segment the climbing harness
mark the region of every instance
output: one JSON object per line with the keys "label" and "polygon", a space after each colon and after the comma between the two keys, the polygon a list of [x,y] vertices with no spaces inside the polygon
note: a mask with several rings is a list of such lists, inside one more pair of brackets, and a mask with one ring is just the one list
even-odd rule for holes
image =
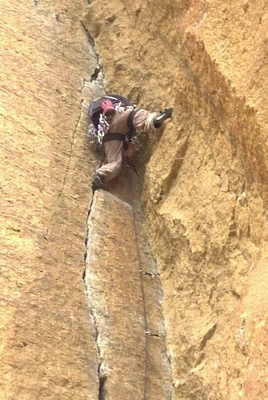
{"label": "climbing harness", "polygon": [[121,113],[125,111],[127,107],[134,107],[128,118],[127,122],[129,129],[129,133],[125,137],[127,142],[131,140],[136,134],[135,128],[133,124],[133,118],[138,109],[130,103],[127,99],[122,96],[118,95],[106,95],[96,99],[90,104],[88,111],[89,119],[89,123],[87,131],[87,139],[92,142],[101,145],[103,144],[104,136],[107,142],[109,140],[122,140],[122,135],[112,139],[110,135],[108,139],[105,137],[109,131],[109,124],[105,115],[106,110],[114,109],[117,112]]}

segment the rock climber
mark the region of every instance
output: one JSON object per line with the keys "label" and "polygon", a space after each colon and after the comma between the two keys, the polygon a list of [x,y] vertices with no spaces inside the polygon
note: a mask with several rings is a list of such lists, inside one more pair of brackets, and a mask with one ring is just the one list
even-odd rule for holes
{"label": "rock climber", "polygon": [[102,114],[101,112],[100,118],[103,128],[103,142],[106,159],[104,164],[93,173],[93,189],[106,189],[106,183],[118,176],[122,168],[124,156],[124,145],[126,136],[130,134],[130,132],[138,130],[147,131],[151,130],[154,131],[159,128],[166,119],[171,118],[173,110],[172,108],[166,109],[158,113],[154,112],[150,112],[144,109],[132,106],[126,106],[121,103],[118,108],[110,99],[104,99],[101,104]]}

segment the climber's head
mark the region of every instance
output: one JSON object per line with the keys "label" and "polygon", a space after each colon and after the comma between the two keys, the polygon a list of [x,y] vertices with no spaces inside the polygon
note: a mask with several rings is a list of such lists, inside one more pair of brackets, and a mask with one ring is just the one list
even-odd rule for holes
{"label": "climber's head", "polygon": [[101,104],[101,107],[104,115],[107,116],[114,115],[115,113],[115,109],[113,104],[112,101],[107,99],[108,100],[104,100]]}

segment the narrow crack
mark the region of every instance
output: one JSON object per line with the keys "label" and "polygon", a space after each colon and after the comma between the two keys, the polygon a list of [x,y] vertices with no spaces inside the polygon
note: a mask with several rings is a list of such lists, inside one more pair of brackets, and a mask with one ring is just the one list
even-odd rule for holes
{"label": "narrow crack", "polygon": [[82,86],[80,90],[81,93],[83,93],[83,92],[86,88],[86,87],[89,82],[87,79],[83,78],[83,81]]}
{"label": "narrow crack", "polygon": [[86,36],[91,47],[94,52],[96,58],[96,62],[97,66],[96,66],[94,71],[91,76],[90,81],[91,82],[95,81],[98,79],[99,75],[102,71],[103,74],[103,70],[99,62],[99,56],[95,50],[95,43],[94,39],[89,32],[87,28],[82,20],[80,20],[80,22],[86,35]]}
{"label": "narrow crack", "polygon": [[148,331],[145,331],[145,334],[152,337],[162,338],[166,338],[166,335],[164,333],[156,332],[151,332],[150,330],[146,330]]}
{"label": "narrow crack", "polygon": [[[65,188],[66,183],[68,174],[69,172],[75,139],[76,134],[83,116],[83,108],[85,101],[83,97],[80,102],[80,113],[75,126],[72,137],[71,148],[67,167],[63,182],[62,188],[59,194],[59,197],[61,197]],[[95,50],[95,43],[93,38],[90,34],[87,28],[82,20],[80,20],[80,22],[87,37],[89,43],[95,55],[97,65],[95,69],[90,78],[90,82],[93,82],[95,80],[97,80],[99,75],[102,70],[101,66],[99,64],[99,57]],[[84,79],[83,78],[83,83],[81,88],[80,90],[81,94],[86,88],[86,86],[89,82],[88,80]],[[37,6],[38,1],[39,0],[35,0]]]}
{"label": "narrow crack", "polygon": [[[86,233],[85,244],[84,265],[84,269],[82,278],[84,283],[87,300],[89,311],[93,321],[95,332],[95,339],[97,348],[99,363],[98,368],[99,390],[98,396],[98,400],[105,400],[106,394],[105,386],[107,381],[107,375],[105,371],[105,366],[101,354],[101,350],[99,342],[100,340],[96,313],[91,303],[89,290],[86,283],[87,273],[86,263],[87,263],[88,250],[89,232],[88,223],[91,213],[94,200],[94,195],[95,191],[92,189],[92,199],[89,208],[86,221]],[[89,80],[83,79],[83,84],[81,90],[81,94],[88,84],[98,79],[102,69],[99,63],[99,57],[95,50],[95,42],[93,38],[82,20],[80,20],[81,25],[86,35],[88,42],[94,53],[96,61],[96,66]],[[82,115],[83,101],[81,107],[81,112],[76,126],[75,133],[79,125]],[[89,5],[92,2],[88,0]]]}
{"label": "narrow crack", "polygon": [[160,276],[159,273],[155,273],[149,272],[142,270],[139,271],[144,275],[149,276],[152,278],[158,277]]}
{"label": "narrow crack", "polygon": [[98,371],[99,379],[99,393],[98,400],[105,400],[105,385],[107,378],[106,374],[103,373],[103,366],[102,361],[99,365]]}
{"label": "narrow crack", "polygon": [[74,130],[72,136],[70,154],[69,152],[69,157],[66,169],[65,174],[63,181],[62,189],[61,189],[58,197],[61,197],[65,188],[66,183],[68,174],[69,173],[71,161],[73,153],[74,144],[76,135],[80,125],[83,115],[83,106],[85,101],[84,97],[80,102],[80,111]]}
{"label": "narrow crack", "polygon": [[93,80],[97,80],[98,77],[101,70],[102,69],[98,66],[99,67],[96,67],[92,75],[91,76],[90,82],[95,81]]}
{"label": "narrow crack", "polygon": [[90,297],[89,292],[86,281],[86,267],[88,252],[88,246],[89,234],[88,221],[90,217],[94,200],[94,190],[93,192],[92,199],[89,208],[86,221],[86,233],[85,244],[84,265],[84,269],[82,277],[84,283],[89,312],[92,318],[95,331],[95,339],[97,350],[99,362],[98,367],[99,391],[98,396],[98,400],[105,400],[106,395],[105,394],[105,384],[107,380],[107,376],[105,372],[104,364],[102,359],[100,346],[99,343],[99,333],[97,319],[95,311],[90,301]]}
{"label": "narrow crack", "polygon": [[88,39],[88,41],[93,48],[95,48],[95,42],[93,38],[89,32],[87,28],[82,20],[80,20],[80,22],[83,28]]}

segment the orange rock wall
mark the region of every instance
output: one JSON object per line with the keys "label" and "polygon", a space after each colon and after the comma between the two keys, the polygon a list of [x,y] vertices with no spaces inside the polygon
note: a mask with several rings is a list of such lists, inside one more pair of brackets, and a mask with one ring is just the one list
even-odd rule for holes
{"label": "orange rock wall", "polygon": [[226,4],[220,1],[154,2],[100,2],[90,4],[85,22],[94,39],[105,74],[105,83],[108,90],[123,92],[151,110],[174,104],[174,116],[162,135],[155,140],[150,136],[151,154],[144,154],[149,160],[146,168],[143,197],[152,248],[158,264],[164,292],[164,313],[167,331],[168,349],[173,369],[174,399],[262,399],[266,397],[266,314],[265,310],[267,281],[265,272],[266,246],[267,153],[266,148],[267,126],[266,97],[267,4],[263,1],[252,2],[236,1]]}
{"label": "orange rock wall", "polygon": [[[142,214],[138,204],[132,200],[129,204],[109,192],[101,190],[95,192],[88,220],[87,253],[86,260],[85,281],[90,309],[94,318],[97,333],[96,340],[99,352],[100,399],[128,399],[138,400],[148,398],[157,400],[170,399],[172,395],[172,388],[170,368],[170,363],[167,356],[165,342],[166,337],[161,305],[162,295],[161,285],[156,265],[150,253],[148,243],[141,222]],[[131,191],[130,185],[125,185]]]}
{"label": "orange rock wall", "polygon": [[0,211],[0,255],[1,309],[0,313],[1,341],[0,399],[97,399],[99,394],[98,362],[94,324],[87,305],[83,280],[86,227],[86,220],[90,196],[88,176],[93,169],[94,156],[88,157],[84,136],[87,124],[85,104],[86,83],[95,69],[95,59],[84,30],[77,16],[85,1],[72,2],[26,1],[0,1],[1,24],[0,29],[0,53],[1,57],[0,80]]}
{"label": "orange rock wall", "polygon": [[[0,0],[1,26],[0,121],[1,279],[1,399],[96,399],[105,396],[112,398],[121,379],[120,360],[107,379],[105,392],[100,360],[104,352],[113,366],[112,349],[96,340],[99,328],[105,340],[117,330],[109,332],[97,297],[86,298],[85,289],[102,293],[108,308],[111,304],[100,275],[96,288],[90,281],[91,269],[83,283],[86,219],[91,201],[90,176],[101,158],[86,142],[87,105],[103,91],[118,92],[150,110],[174,106],[173,118],[159,134],[141,134],[141,149],[136,161],[142,177],[142,199],[148,236],[162,284],[167,353],[172,369],[172,391],[169,380],[164,342],[152,334],[151,341],[159,346],[150,359],[148,390],[155,398],[233,400],[239,399],[262,400],[268,397],[267,380],[267,196],[267,5],[265,1],[184,1],[159,0],[63,1],[37,0],[6,3]],[[134,177],[127,175],[115,182],[116,194],[132,201],[128,185]],[[135,369],[138,378],[131,381],[131,370],[121,392],[129,394],[130,386],[140,396],[142,373]],[[138,355],[133,365],[144,368],[143,355]],[[140,292],[134,317],[141,314]],[[128,286],[118,279],[117,284],[126,291]],[[142,335],[141,316],[136,327]],[[150,300],[151,285],[147,285],[147,296]],[[152,327],[159,326],[152,316]],[[155,306],[160,316],[159,299]],[[88,248],[93,255],[98,248]],[[150,308],[154,314],[154,304],[149,302]],[[154,388],[154,372],[158,379]]]}

